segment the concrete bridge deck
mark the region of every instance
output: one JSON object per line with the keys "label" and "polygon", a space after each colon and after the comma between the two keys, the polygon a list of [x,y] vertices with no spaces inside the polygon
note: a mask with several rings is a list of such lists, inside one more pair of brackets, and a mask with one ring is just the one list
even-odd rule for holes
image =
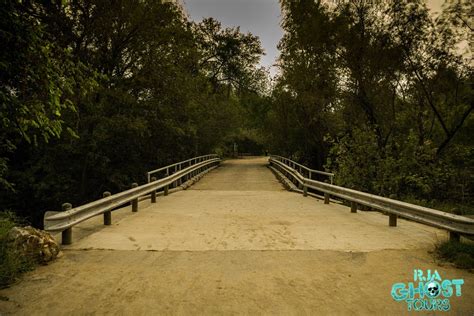
{"label": "concrete bridge deck", "polygon": [[407,312],[407,304],[394,302],[390,294],[392,283],[413,281],[413,269],[436,269],[443,278],[464,278],[463,296],[451,298],[452,312],[474,312],[474,277],[471,273],[440,265],[428,253],[438,241],[446,237],[446,233],[426,226],[402,220],[396,228],[388,227],[388,217],[376,212],[350,213],[349,208],[336,204],[324,205],[323,201],[286,191],[266,166],[264,157],[227,161],[189,189],[159,198],[157,203],[141,202],[139,213],[131,213],[129,207],[113,212],[113,226],[103,227],[100,218],[85,223],[73,233],[83,237],[65,249],[63,259],[26,275],[21,283],[0,292],[11,300],[0,303],[0,312],[25,314],[237,314],[398,314]]}

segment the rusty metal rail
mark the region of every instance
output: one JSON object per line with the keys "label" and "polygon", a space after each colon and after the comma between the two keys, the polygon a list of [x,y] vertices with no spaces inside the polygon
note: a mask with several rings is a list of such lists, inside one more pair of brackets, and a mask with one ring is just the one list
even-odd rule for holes
{"label": "rusty metal rail", "polygon": [[329,204],[330,195],[351,202],[351,213],[356,213],[359,205],[364,205],[379,211],[385,212],[389,214],[389,226],[396,226],[398,217],[404,218],[434,227],[446,230],[450,233],[450,240],[459,240],[461,235],[474,235],[474,219],[437,210],[408,203],[363,192],[307,178],[301,174],[289,160],[282,159],[278,156],[270,156],[269,161],[270,167],[294,183],[296,183],[303,193],[304,197],[308,195],[308,188],[324,193],[324,203]]}
{"label": "rusty metal rail", "polygon": [[[100,199],[78,207],[72,208],[69,203],[63,204],[63,212],[46,212],[44,219],[44,227],[46,231],[53,232],[62,232],[62,244],[72,244],[72,227],[86,220],[99,215],[104,214],[104,225],[111,225],[111,210],[131,202],[133,212],[138,211],[138,204],[139,198],[149,195],[152,203],[156,203],[157,190],[163,189],[163,194],[167,195],[169,191],[170,187],[176,187],[184,181],[199,177],[220,165],[221,159],[215,155],[208,155],[191,159],[186,161],[161,168],[156,170],[164,170],[179,165],[181,168],[174,173],[158,180],[153,177],[149,177],[149,183],[140,186],[133,184],[131,189],[112,195],[108,192],[104,192],[104,197]],[[183,164],[193,161],[190,165],[186,166]]]}

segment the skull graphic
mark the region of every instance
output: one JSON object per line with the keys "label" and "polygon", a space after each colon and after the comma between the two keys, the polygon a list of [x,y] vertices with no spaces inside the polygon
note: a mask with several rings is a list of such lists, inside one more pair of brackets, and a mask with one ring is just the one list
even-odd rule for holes
{"label": "skull graphic", "polygon": [[433,281],[433,282],[428,283],[426,286],[426,293],[429,297],[433,298],[437,297],[440,293],[440,286],[438,282]]}

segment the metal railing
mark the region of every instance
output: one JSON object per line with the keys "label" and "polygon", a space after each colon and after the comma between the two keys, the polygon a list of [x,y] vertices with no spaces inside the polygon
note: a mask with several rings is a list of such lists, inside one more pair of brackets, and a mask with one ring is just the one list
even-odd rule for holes
{"label": "metal railing", "polygon": [[[73,208],[69,203],[63,203],[63,212],[46,212],[44,219],[44,227],[47,232],[62,232],[62,244],[72,244],[72,227],[93,217],[104,214],[104,225],[111,225],[112,220],[111,215],[111,211],[130,202],[134,213],[138,211],[138,206],[139,198],[149,195],[152,203],[156,203],[157,190],[163,189],[162,194],[167,196],[171,188],[178,190],[183,181],[187,181],[193,178],[198,178],[220,165],[221,159],[215,155],[208,155],[189,159],[189,160],[161,168],[156,170],[169,168],[179,164],[180,169],[170,175],[158,180],[154,177],[150,177],[150,182],[140,186],[134,182],[131,189],[112,195],[108,192],[104,192],[104,197],[100,199],[78,207]],[[185,162],[194,161],[189,166],[185,166]],[[205,159],[201,158],[208,157]]]}
{"label": "metal railing", "polygon": [[398,217],[404,218],[434,227],[443,229],[449,231],[451,240],[459,240],[461,235],[474,235],[474,219],[437,210],[408,203],[363,192],[307,178],[303,175],[290,164],[284,162],[289,160],[285,160],[271,156],[269,160],[270,167],[280,175],[298,184],[299,187],[304,196],[308,196],[308,188],[324,193],[324,203],[329,205],[330,196],[334,196],[350,202],[351,204],[351,213],[356,213],[359,205],[364,205],[379,211],[385,212],[389,214],[389,226],[396,226]]}
{"label": "metal railing", "polygon": [[270,158],[280,161],[296,170],[298,169],[299,173],[303,175],[304,174],[306,174],[309,179],[313,179],[312,175],[314,174],[318,174],[326,176],[328,176],[331,184],[333,183],[333,179],[334,175],[333,173],[326,172],[309,168],[305,166],[287,158],[281,156],[275,155],[270,155]]}
{"label": "metal railing", "polygon": [[188,167],[200,162],[215,158],[218,158],[218,155],[214,154],[208,154],[210,155],[205,155],[196,157],[183,161],[176,163],[163,167],[147,172],[147,177],[148,183],[152,181],[151,180],[152,175],[155,175],[160,173],[164,173],[164,176],[169,176],[171,171],[172,173],[176,173],[178,171],[182,170],[183,167]]}

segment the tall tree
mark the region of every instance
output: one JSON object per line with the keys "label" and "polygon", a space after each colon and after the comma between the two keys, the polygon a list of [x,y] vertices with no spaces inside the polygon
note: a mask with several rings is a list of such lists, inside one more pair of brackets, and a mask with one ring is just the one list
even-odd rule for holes
{"label": "tall tree", "polygon": [[240,92],[250,89],[255,89],[254,85],[259,82],[257,65],[263,52],[259,39],[250,33],[245,34],[241,32],[239,27],[233,28],[222,28],[221,23],[212,18],[207,18],[195,25],[195,31],[198,42],[203,55],[200,65],[210,79],[215,92],[219,87],[224,86],[229,97],[232,89],[238,92]]}

